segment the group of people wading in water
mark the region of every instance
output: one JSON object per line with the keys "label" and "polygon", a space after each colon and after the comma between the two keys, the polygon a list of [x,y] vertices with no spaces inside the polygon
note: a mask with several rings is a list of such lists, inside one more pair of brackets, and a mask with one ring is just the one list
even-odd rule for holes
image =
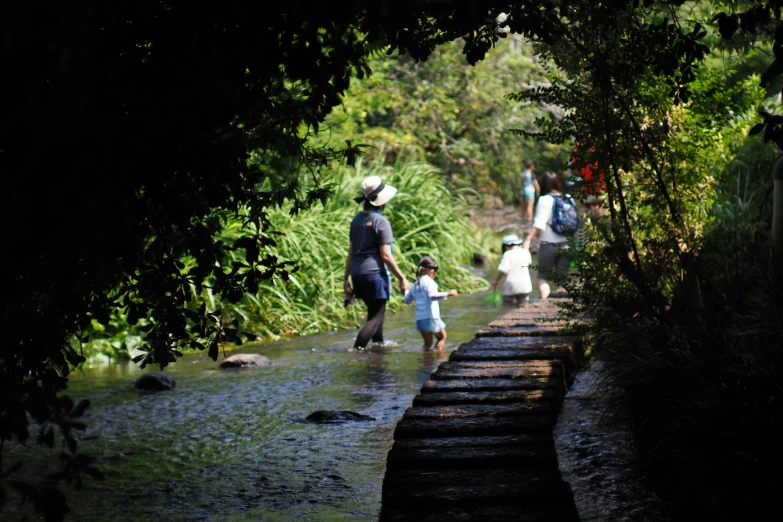
{"label": "group of people wading in water", "polygon": [[[387,302],[391,293],[391,274],[397,279],[406,304],[416,303],[415,325],[427,348],[443,349],[446,341],[445,325],[440,315],[439,301],[458,294],[456,290],[440,291],[435,280],[439,267],[437,261],[428,255],[421,259],[416,274],[416,281],[411,285],[394,260],[392,249],[394,238],[390,222],[382,213],[384,206],[397,194],[397,189],[385,183],[377,176],[370,176],[361,183],[362,195],[355,199],[363,208],[352,220],[350,228],[350,243],[346,259],[343,285],[346,305],[360,298],[367,306],[367,319],[355,338],[354,349],[363,351],[372,344],[384,345],[383,326]],[[532,289],[529,267],[533,264],[530,249],[531,242],[540,235],[538,286],[542,300],[548,298],[551,292],[547,274],[555,273],[566,277],[569,271],[568,242],[573,227],[563,209],[569,210],[574,201],[564,194],[562,183],[556,173],[546,172],[539,182],[533,174],[534,162],[527,160],[523,174],[523,212],[530,228],[524,239],[512,234],[503,237],[503,254],[493,288],[497,288],[502,277],[506,278],[503,288],[503,301],[510,304],[520,304],[528,299]]]}

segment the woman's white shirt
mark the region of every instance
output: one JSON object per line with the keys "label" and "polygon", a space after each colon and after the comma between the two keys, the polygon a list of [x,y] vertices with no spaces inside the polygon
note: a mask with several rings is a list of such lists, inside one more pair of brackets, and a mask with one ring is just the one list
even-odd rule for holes
{"label": "woman's white shirt", "polygon": [[415,320],[436,319],[440,319],[439,300],[445,300],[448,296],[448,292],[438,292],[438,286],[432,278],[427,275],[422,275],[409,289],[404,296],[404,303],[409,304],[415,300],[416,313],[415,311]]}
{"label": "woman's white shirt", "polygon": [[564,243],[568,241],[567,237],[553,231],[551,226],[552,220],[552,214],[554,199],[552,195],[547,194],[540,197],[537,203],[533,224],[534,227],[542,231],[540,239],[542,243]]}
{"label": "woman's white shirt", "polygon": [[507,275],[503,287],[503,295],[508,295],[529,294],[532,290],[532,283],[529,270],[530,265],[532,265],[532,258],[529,250],[517,247],[507,250],[504,254],[497,269]]}

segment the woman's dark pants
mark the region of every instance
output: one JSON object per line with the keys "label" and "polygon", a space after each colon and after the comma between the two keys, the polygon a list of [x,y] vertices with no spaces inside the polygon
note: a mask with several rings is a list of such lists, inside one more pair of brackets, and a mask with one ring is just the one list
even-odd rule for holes
{"label": "woman's dark pants", "polygon": [[368,299],[364,299],[367,309],[367,319],[365,323],[359,331],[353,347],[367,347],[370,342],[383,343],[383,323],[387,300]]}

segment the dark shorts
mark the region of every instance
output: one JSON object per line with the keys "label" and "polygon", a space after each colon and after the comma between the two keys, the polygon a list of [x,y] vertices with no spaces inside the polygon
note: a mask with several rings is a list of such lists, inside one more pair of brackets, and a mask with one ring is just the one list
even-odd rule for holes
{"label": "dark shorts", "polygon": [[546,243],[541,243],[538,255],[538,265],[540,268],[538,275],[538,280],[546,280],[554,272],[563,276],[568,276],[570,261],[566,251],[562,251],[563,247],[567,247],[567,243],[558,244]]}
{"label": "dark shorts", "polygon": [[530,300],[528,294],[516,294],[514,295],[503,295],[502,299],[504,303],[517,305]]}
{"label": "dark shorts", "polygon": [[353,289],[355,298],[366,300],[388,300],[390,297],[389,278],[387,272],[382,273],[361,275],[351,275],[353,285]]}

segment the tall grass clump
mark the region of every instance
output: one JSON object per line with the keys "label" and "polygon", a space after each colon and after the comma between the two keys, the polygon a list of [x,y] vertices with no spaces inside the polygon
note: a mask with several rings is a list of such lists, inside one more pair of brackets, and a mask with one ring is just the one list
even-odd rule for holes
{"label": "tall grass clump", "polygon": [[[324,202],[302,210],[284,206],[271,210],[267,217],[279,235],[272,236],[276,244],[259,254],[275,263],[291,262],[298,268],[284,280],[276,277],[261,282],[258,293],[247,293],[236,303],[219,302],[213,297],[208,284],[200,294],[194,287],[190,306],[195,308],[203,304],[211,311],[220,311],[224,319],[235,322],[235,326],[263,338],[273,339],[283,335],[304,335],[330,330],[355,327],[364,323],[364,305],[343,308],[342,283],[349,240],[350,222],[361,208],[353,199],[361,194],[360,183],[366,176],[377,175],[399,190],[383,212],[391,221],[395,239],[392,251],[397,262],[410,281],[422,256],[433,255],[440,263],[439,279],[443,285],[467,293],[486,288],[487,282],[474,274],[470,267],[475,252],[489,254],[489,240],[468,220],[466,191],[453,191],[447,188],[436,168],[426,164],[402,163],[395,166],[384,166],[382,158],[368,165],[340,166],[319,176],[320,187],[330,186],[334,193]],[[93,351],[113,358],[123,358],[135,345],[133,341],[139,339],[134,328],[128,329],[123,317],[119,316],[112,321],[113,329],[94,332],[89,346]],[[223,233],[217,239],[229,243],[239,237],[242,226],[254,226],[246,223],[241,212],[221,215]],[[395,283],[390,304],[391,311],[401,307],[401,296]],[[233,260],[236,267],[244,263],[246,252],[238,250]]]}
{"label": "tall grass clump", "polygon": [[[360,185],[364,177],[377,175],[398,189],[398,193],[383,211],[391,223],[395,238],[393,253],[400,268],[411,279],[422,255],[433,255],[443,267],[439,274],[444,285],[467,293],[486,287],[486,282],[471,271],[469,265],[475,252],[484,250],[475,228],[467,219],[467,204],[462,194],[449,191],[434,167],[424,164],[403,164],[397,167],[386,167],[378,160],[367,166],[357,163],[356,167],[342,166],[330,173],[321,181],[335,185],[335,193],[326,203],[300,212],[292,217],[288,207],[277,209],[269,217],[275,228],[284,233],[279,237],[275,254],[282,259],[293,261],[299,268],[284,285],[279,281],[263,283],[258,294],[248,294],[238,305],[224,306],[224,313],[237,317],[250,329],[268,337],[280,335],[301,335],[361,325],[364,317],[363,305],[344,309],[343,304],[342,283],[349,240],[350,221],[361,208],[353,199],[361,194]],[[399,308],[402,296],[395,290],[390,304],[392,310]]]}

